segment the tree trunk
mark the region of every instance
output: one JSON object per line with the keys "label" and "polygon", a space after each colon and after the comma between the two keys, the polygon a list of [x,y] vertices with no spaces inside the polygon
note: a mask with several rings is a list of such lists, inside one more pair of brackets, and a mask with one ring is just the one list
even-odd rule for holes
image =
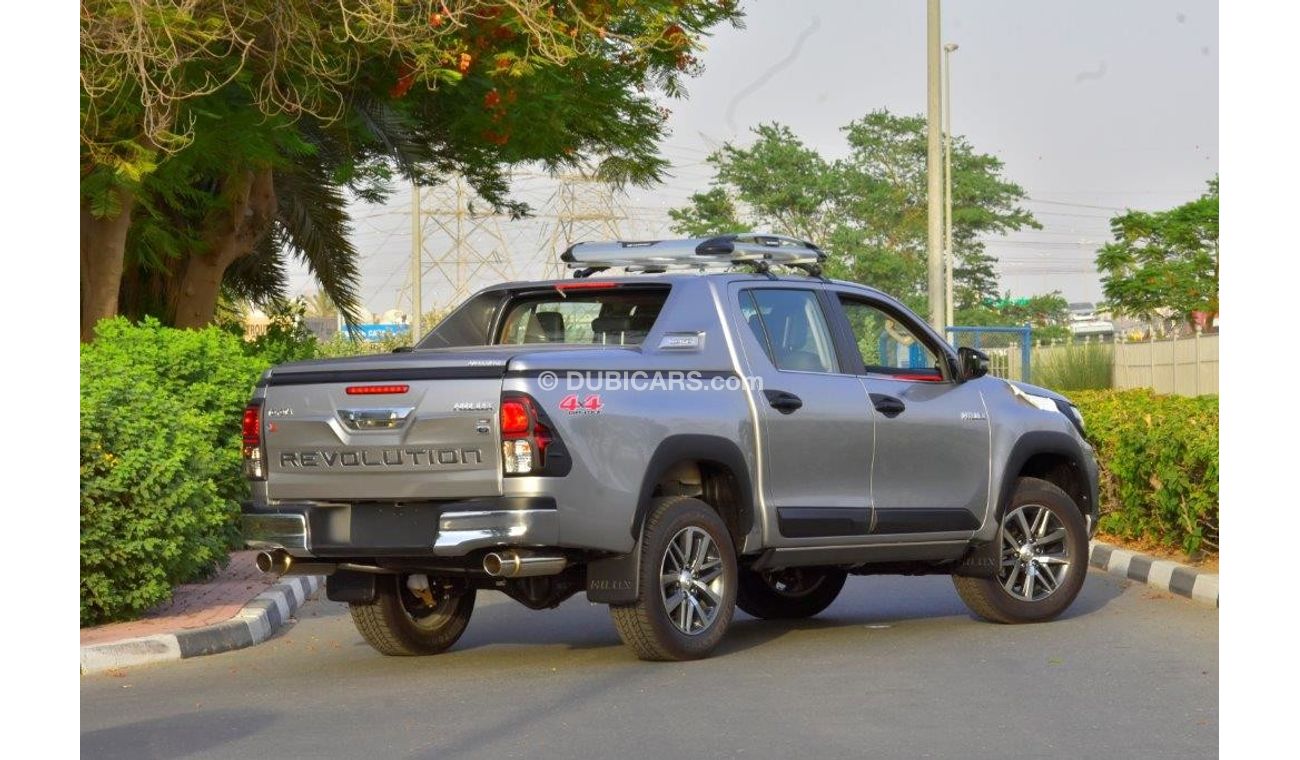
{"label": "tree trunk", "polygon": [[182,261],[175,271],[169,301],[172,325],[178,328],[202,328],[213,321],[225,271],[236,260],[251,253],[258,241],[269,231],[277,210],[272,170],[268,169],[240,173],[228,179],[227,194],[231,201],[229,208],[209,220],[208,229],[204,236],[205,250]]}
{"label": "tree trunk", "polygon": [[119,292],[124,265],[125,243],[130,226],[134,198],[128,193],[115,188],[120,210],[116,216],[96,218],[84,204],[81,211],[80,248],[80,281],[81,287],[80,320],[80,340],[84,343],[94,340],[94,327],[102,319],[117,315]]}

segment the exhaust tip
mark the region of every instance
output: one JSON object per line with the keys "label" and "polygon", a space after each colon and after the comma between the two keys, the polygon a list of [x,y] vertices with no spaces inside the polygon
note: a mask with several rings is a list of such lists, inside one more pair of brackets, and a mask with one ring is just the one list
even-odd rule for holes
{"label": "exhaust tip", "polygon": [[255,564],[261,572],[282,575],[289,569],[293,561],[291,555],[282,549],[273,551],[264,551],[257,554]]}
{"label": "exhaust tip", "polygon": [[484,556],[483,563],[483,569],[489,576],[496,577],[500,577],[506,574],[506,568],[508,564],[518,564],[517,562],[513,562],[506,556],[493,552]]}

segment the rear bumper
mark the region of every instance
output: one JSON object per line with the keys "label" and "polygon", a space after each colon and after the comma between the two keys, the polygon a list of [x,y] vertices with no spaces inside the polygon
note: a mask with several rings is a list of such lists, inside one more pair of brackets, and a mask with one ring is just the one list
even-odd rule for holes
{"label": "rear bumper", "polygon": [[248,503],[243,504],[242,527],[246,547],[260,549],[283,549],[298,557],[461,557],[479,549],[501,546],[558,546],[559,523],[555,500],[549,497],[498,497],[456,501],[426,502],[409,504],[377,503],[338,504],[282,503],[267,508]]}

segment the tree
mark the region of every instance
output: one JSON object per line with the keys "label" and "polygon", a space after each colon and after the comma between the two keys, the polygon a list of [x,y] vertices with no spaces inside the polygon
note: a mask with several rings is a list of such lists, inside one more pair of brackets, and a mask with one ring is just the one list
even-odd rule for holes
{"label": "tree", "polygon": [[1111,218],[1112,241],[1098,251],[1096,262],[1103,275],[1103,290],[1108,306],[1112,311],[1149,320],[1163,310],[1171,311],[1183,320],[1191,320],[1193,312],[1208,312],[1211,318],[1218,313],[1219,247],[1219,181],[1216,177],[1207,183],[1208,191],[1197,199],[1169,210],[1156,212],[1129,211]]}
{"label": "tree", "polygon": [[603,179],[644,184],[657,180],[665,164],[655,151],[667,116],[654,97],[681,95],[681,79],[700,69],[693,54],[711,26],[740,18],[734,3],[711,0],[653,0],[634,4],[605,0],[577,4],[519,0],[390,3],[386,0],[322,3],[300,0],[83,0],[81,18],[82,332],[118,310],[121,291],[130,310],[162,313],[171,323],[187,327],[208,321],[223,286],[254,296],[278,289],[286,254],[304,259],[346,317],[357,309],[355,254],[346,244],[348,199],[381,200],[398,177],[426,184],[460,172],[493,207],[523,214],[527,208],[509,199],[506,169],[531,161],[552,169],[596,163]]}
{"label": "tree", "polygon": [[957,310],[953,318],[959,325],[978,326],[1031,325],[1034,340],[1064,340],[1070,337],[1068,302],[1058,290],[1051,293],[1013,299],[1009,291],[998,299],[992,299]]}
{"label": "tree", "polygon": [[[831,254],[827,270],[834,276],[870,283],[903,298],[913,309],[926,310],[926,137],[924,116],[898,116],[881,109],[843,127],[850,148],[846,158],[830,161],[805,144],[788,128],[776,123],[755,128],[756,141],[744,148],[728,143],[708,158],[715,169],[712,189],[692,196],[687,206],[669,212],[678,233],[699,236],[754,226],[820,243]],[[986,254],[981,237],[1038,225],[1030,213],[1017,205],[1025,196],[1023,189],[1002,177],[1002,163],[994,156],[977,153],[965,138],[953,136],[953,234],[957,308],[970,308],[999,295],[993,258]]]}

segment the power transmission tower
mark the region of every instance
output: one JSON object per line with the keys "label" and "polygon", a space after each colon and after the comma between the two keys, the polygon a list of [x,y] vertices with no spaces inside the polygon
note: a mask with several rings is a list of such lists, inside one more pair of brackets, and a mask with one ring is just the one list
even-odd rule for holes
{"label": "power transmission tower", "polygon": [[621,238],[620,227],[628,218],[619,194],[612,185],[581,172],[564,174],[558,177],[559,183],[548,204],[554,220],[545,231],[543,250],[549,254],[542,271],[543,279],[558,279],[565,276],[565,266],[558,257],[574,242],[598,240],[616,240]]}
{"label": "power transmission tower", "polygon": [[457,305],[479,288],[488,284],[517,279],[501,221],[509,217],[493,211],[478,198],[462,177],[457,176],[437,187],[412,188],[412,260],[410,280],[398,293],[398,305],[410,305],[412,334],[418,339],[426,325],[422,324],[423,310],[443,311]]}

